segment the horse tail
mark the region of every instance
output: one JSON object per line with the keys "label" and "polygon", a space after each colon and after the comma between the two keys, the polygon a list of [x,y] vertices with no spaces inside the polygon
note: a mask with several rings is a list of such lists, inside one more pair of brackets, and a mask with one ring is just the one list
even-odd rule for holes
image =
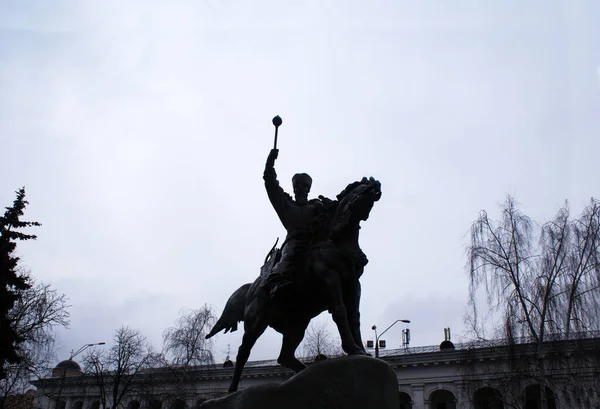
{"label": "horse tail", "polygon": [[249,283],[243,285],[232,294],[228,300],[221,316],[217,321],[215,325],[205,337],[207,340],[224,329],[224,333],[237,331],[238,323],[244,320],[244,316],[246,301],[246,296],[251,284]]}

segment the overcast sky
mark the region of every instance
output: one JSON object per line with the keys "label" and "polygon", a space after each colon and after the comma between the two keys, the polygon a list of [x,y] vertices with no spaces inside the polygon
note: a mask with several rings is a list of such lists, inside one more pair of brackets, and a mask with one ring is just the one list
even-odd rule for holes
{"label": "overcast sky", "polygon": [[[465,252],[470,226],[484,208],[495,218],[506,194],[514,195],[527,215],[543,223],[568,199],[575,214],[594,196],[599,197],[600,103],[600,3],[596,1],[302,1],[44,1],[5,0],[0,3],[0,206],[10,206],[19,187],[26,186],[29,203],[25,219],[39,221],[38,240],[19,245],[19,256],[35,277],[69,296],[71,306],[71,329],[59,333],[61,360],[85,343],[111,340],[113,331],[123,324],[139,329],[160,349],[162,330],[174,324],[179,310],[211,304],[219,315],[232,291],[253,280],[275,239],[286,235],[263,189],[262,170],[273,141],[272,116],[282,116],[276,167],[282,186],[291,193],[291,175],[305,171],[314,178],[312,194],[333,197],[350,182],[369,175],[381,180],[383,194],[361,231],[360,244],[370,260],[363,277],[362,337],[372,339],[372,324],[382,329],[398,319],[411,319],[412,346],[440,344],[444,327],[451,327],[455,342],[466,332],[463,321],[468,289]],[[281,337],[270,328],[255,346],[250,359],[277,358]],[[240,345],[240,332],[215,337],[216,359],[223,361],[229,343],[233,352]],[[402,325],[387,332],[388,347],[400,346]],[[318,320],[331,321],[325,313]]]}

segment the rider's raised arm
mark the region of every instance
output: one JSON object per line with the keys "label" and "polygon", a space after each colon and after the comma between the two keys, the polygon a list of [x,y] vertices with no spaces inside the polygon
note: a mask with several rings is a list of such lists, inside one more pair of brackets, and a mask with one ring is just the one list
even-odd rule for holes
{"label": "rider's raised arm", "polygon": [[291,200],[291,198],[280,186],[274,166],[275,159],[277,158],[278,150],[272,149],[267,160],[263,176],[268,196],[274,208],[280,217],[281,218],[287,207],[287,202]]}

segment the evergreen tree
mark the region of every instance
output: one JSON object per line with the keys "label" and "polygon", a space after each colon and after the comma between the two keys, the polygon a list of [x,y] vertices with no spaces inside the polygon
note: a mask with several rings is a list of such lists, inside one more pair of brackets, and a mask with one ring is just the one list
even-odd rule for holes
{"label": "evergreen tree", "polygon": [[19,344],[23,341],[17,334],[14,328],[9,313],[18,299],[19,293],[30,288],[31,286],[27,277],[20,273],[18,266],[19,258],[14,255],[17,240],[27,240],[36,239],[35,235],[26,234],[16,230],[33,226],[40,226],[39,222],[26,222],[20,220],[28,203],[25,199],[25,189],[21,188],[16,192],[17,196],[11,207],[7,207],[4,216],[0,216],[0,380],[6,376],[4,369],[5,363],[14,363],[20,360],[18,349]]}

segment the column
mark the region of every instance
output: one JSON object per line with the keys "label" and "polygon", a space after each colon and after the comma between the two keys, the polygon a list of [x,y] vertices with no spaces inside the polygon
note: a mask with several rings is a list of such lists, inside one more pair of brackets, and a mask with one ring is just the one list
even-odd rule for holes
{"label": "column", "polygon": [[466,382],[460,381],[455,382],[457,392],[456,401],[456,409],[470,409],[472,406],[471,398],[468,386]]}
{"label": "column", "polygon": [[425,406],[424,391],[424,384],[414,384],[416,385],[411,385],[413,389],[413,409],[429,409],[429,408]]}
{"label": "column", "polygon": [[566,405],[567,393],[561,390],[557,390],[556,392],[555,390],[555,399],[556,407],[561,408],[567,407]]}
{"label": "column", "polygon": [[462,397],[458,399],[457,398],[456,408],[459,409],[469,409],[472,407],[470,399],[464,398],[466,397]]}

